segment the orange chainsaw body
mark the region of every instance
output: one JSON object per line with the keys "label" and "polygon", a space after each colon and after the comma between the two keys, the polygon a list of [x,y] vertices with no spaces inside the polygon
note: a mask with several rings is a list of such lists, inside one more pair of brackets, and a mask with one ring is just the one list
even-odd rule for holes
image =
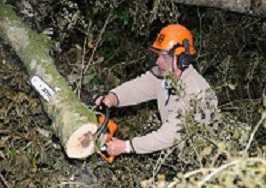
{"label": "orange chainsaw body", "polygon": [[[107,125],[106,123],[107,128],[106,126],[106,132],[102,134],[106,134],[107,138],[106,136],[105,144],[111,141],[115,133],[118,129],[118,125],[112,120],[108,120]],[[99,153],[101,157],[109,163],[112,163],[115,157],[116,156],[111,156],[106,153],[107,152],[102,152],[100,151],[97,153]],[[97,116],[98,120],[98,125],[102,125],[105,119],[105,115],[101,114],[100,114]]]}

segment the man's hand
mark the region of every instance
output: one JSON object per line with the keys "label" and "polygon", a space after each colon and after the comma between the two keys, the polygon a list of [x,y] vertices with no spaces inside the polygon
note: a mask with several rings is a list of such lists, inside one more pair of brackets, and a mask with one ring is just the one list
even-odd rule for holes
{"label": "man's hand", "polygon": [[102,103],[108,107],[109,107],[109,108],[117,105],[118,101],[117,102],[117,97],[114,95],[116,94],[110,93],[104,96],[100,96],[95,100],[95,104],[98,106],[101,106]]}
{"label": "man's hand", "polygon": [[112,141],[108,142],[107,145],[107,152],[108,154],[113,156],[117,156],[124,153],[129,153],[126,150],[127,145],[126,142],[126,141],[120,139],[114,138],[113,137]]}

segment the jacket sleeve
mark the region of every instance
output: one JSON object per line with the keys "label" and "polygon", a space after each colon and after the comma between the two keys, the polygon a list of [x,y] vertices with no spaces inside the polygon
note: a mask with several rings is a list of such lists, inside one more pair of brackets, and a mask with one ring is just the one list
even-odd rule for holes
{"label": "jacket sleeve", "polygon": [[111,90],[110,92],[114,93],[117,97],[118,101],[118,107],[133,105],[139,104],[139,103],[147,101],[154,99],[156,99],[156,82],[158,82],[158,80],[151,72],[147,71],[146,73],[134,79],[124,83],[121,85]]}
{"label": "jacket sleeve", "polygon": [[177,114],[175,113],[170,113],[168,117],[168,121],[162,124],[162,126],[156,131],[149,133],[146,135],[138,137],[134,137],[132,140],[132,145],[134,149],[137,154],[143,154],[150,153],[164,149],[166,149],[172,146],[178,141],[180,140],[180,134],[179,132],[182,128],[181,121],[177,118]]}

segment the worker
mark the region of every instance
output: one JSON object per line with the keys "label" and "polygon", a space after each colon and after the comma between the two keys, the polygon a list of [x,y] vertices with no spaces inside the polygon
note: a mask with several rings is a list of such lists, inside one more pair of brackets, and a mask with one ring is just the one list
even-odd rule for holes
{"label": "worker", "polygon": [[[97,106],[103,103],[109,107],[121,107],[133,105],[152,100],[157,100],[157,104],[160,114],[162,122],[161,127],[157,130],[142,136],[138,136],[128,140],[123,140],[116,138],[107,143],[107,150],[108,154],[116,156],[125,153],[132,153],[143,154],[150,153],[171,147],[181,139],[180,133],[183,128],[183,123],[179,117],[186,115],[189,111],[195,113],[195,119],[207,123],[211,121],[213,110],[217,108],[217,98],[214,92],[210,87],[206,80],[201,76],[193,66],[193,57],[196,53],[193,43],[193,37],[191,31],[182,25],[178,24],[171,24],[162,28],[157,37],[150,48],[153,53],[157,55],[155,66],[140,76],[132,80],[126,82],[110,91],[107,95],[98,97],[95,102]],[[181,87],[175,92],[173,84],[169,83],[169,79],[166,79],[167,75],[172,75],[173,80],[177,81]],[[193,101],[198,101],[201,113],[200,117],[196,112],[195,107],[192,107]]]}

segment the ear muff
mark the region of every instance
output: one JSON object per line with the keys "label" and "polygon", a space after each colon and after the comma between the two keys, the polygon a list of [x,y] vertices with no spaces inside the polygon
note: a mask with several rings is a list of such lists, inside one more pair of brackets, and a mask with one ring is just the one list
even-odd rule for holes
{"label": "ear muff", "polygon": [[178,66],[181,71],[184,71],[187,67],[188,69],[189,65],[193,63],[194,61],[192,56],[190,55],[189,50],[189,41],[187,40],[183,40],[183,44],[184,52],[179,55],[178,60]]}
{"label": "ear muff", "polygon": [[182,53],[178,58],[178,68],[182,71],[183,71],[187,68],[188,68],[191,63],[192,65],[193,60],[192,56],[190,54]]}

